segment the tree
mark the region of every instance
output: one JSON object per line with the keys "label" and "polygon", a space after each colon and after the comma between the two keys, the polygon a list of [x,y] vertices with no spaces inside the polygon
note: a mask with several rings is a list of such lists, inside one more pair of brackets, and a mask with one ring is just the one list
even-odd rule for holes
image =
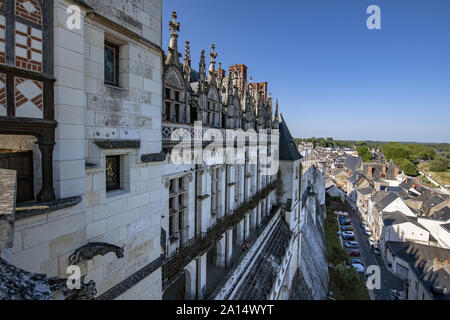
{"label": "tree", "polygon": [[404,159],[411,160],[410,157],[410,153],[408,149],[409,148],[404,145],[399,144],[401,143],[391,143],[393,142],[383,145],[381,149],[383,154],[387,161],[399,159]]}
{"label": "tree", "polygon": [[430,171],[439,172],[443,172],[447,170],[449,162],[447,158],[443,157],[437,157],[435,160],[431,161],[430,166]]}
{"label": "tree", "polygon": [[402,170],[405,175],[412,176],[417,176],[419,173],[417,168],[415,164],[409,160],[407,159],[394,159],[395,164]]}
{"label": "tree", "polygon": [[336,285],[341,289],[344,290],[351,290],[355,289],[358,285],[360,280],[357,273],[355,271],[348,269],[345,265],[341,264],[339,264],[333,269],[332,270]]}
{"label": "tree", "polygon": [[372,160],[372,155],[367,146],[360,145],[362,146],[358,146],[356,149],[359,155],[363,160],[365,162],[371,162]]}

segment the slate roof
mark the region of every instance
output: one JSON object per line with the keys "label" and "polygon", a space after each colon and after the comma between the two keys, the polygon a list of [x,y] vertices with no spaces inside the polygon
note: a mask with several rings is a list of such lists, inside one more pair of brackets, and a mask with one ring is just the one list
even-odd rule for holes
{"label": "slate roof", "polygon": [[407,178],[405,179],[401,182],[399,186],[407,190],[409,190],[412,186],[414,184],[414,180],[410,178]]}
{"label": "slate roof", "polygon": [[[442,268],[435,270],[433,269],[434,261],[436,258],[442,261],[449,260],[450,258],[450,250],[438,247],[419,244],[411,242],[394,242],[388,241],[386,244],[396,256],[409,263],[411,269],[428,290],[433,294],[435,299],[440,300],[450,300],[450,274],[446,269]],[[445,294],[434,294],[435,288],[445,288]]]}
{"label": "slate roof", "polygon": [[421,224],[416,221],[419,220],[415,217],[406,216],[406,215],[399,211],[396,211],[392,212],[383,212],[382,216],[383,224],[386,226],[391,226],[404,223],[408,223],[409,222],[423,229],[425,229]]}
{"label": "slate roof", "polygon": [[279,145],[279,160],[288,160],[293,161],[298,160],[302,158],[294,141],[282,114],[281,115],[281,121],[279,125],[280,136]]}
{"label": "slate roof", "polygon": [[442,225],[440,226],[448,232],[450,232],[450,223],[445,224]]}
{"label": "slate roof", "polygon": [[[432,262],[431,262],[418,270],[419,275],[422,274],[422,278],[421,280],[427,289],[433,293],[433,288],[445,288],[445,294],[440,294],[434,295],[434,298],[438,300],[450,300],[450,274],[445,268],[441,268],[435,271],[432,268]],[[420,272],[425,270],[425,273]]]}
{"label": "slate roof", "polygon": [[399,197],[394,193],[392,192],[383,191],[379,191],[375,193],[375,195],[372,200],[374,203],[379,212],[381,211],[396,199]]}
{"label": "slate roof", "polygon": [[435,195],[429,198],[424,201],[423,206],[428,208],[432,208],[437,205],[440,204],[446,200],[442,197],[438,195]]}
{"label": "slate roof", "polygon": [[275,229],[266,243],[255,263],[251,268],[250,272],[246,277],[242,284],[240,285],[236,294],[233,298],[235,300],[267,300],[275,282],[284,257],[288,248],[290,239],[292,234],[284,221],[280,219],[276,224]]}
{"label": "slate roof", "polygon": [[345,167],[346,167],[353,172],[354,171],[358,170],[361,166],[363,162],[362,158],[361,157],[347,156],[344,163]]}
{"label": "slate roof", "polygon": [[400,187],[392,186],[388,186],[387,189],[387,191],[398,192],[402,191],[402,188]]}
{"label": "slate roof", "polygon": [[357,193],[358,192],[363,195],[371,194],[374,190],[374,189],[370,187],[366,187],[366,188],[357,189]]}
{"label": "slate roof", "polygon": [[436,220],[444,221],[448,221],[450,218],[450,207],[448,206],[446,206],[441,209],[435,212],[431,217]]}
{"label": "slate roof", "polygon": [[428,260],[432,260],[436,258],[443,260],[450,259],[450,249],[446,249],[434,246],[432,246],[411,242],[401,242],[387,241],[386,244],[392,251],[395,255],[400,257],[403,260],[409,263],[417,265],[424,262]]}
{"label": "slate roof", "polygon": [[362,178],[366,179],[367,180],[366,176],[363,173],[359,172],[354,172],[352,176],[348,178],[348,182],[353,185],[357,182]]}

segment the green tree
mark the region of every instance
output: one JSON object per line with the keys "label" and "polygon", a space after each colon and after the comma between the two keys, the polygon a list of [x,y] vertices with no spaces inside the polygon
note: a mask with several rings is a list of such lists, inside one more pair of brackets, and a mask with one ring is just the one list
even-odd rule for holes
{"label": "green tree", "polygon": [[410,153],[408,149],[406,146],[399,143],[391,143],[393,142],[383,145],[381,149],[383,154],[387,161],[399,159],[404,159],[411,160],[410,157]]}
{"label": "green tree", "polygon": [[407,159],[394,159],[395,164],[402,170],[405,175],[412,176],[417,176],[419,173],[417,168],[415,164],[411,161]]}
{"label": "green tree", "polygon": [[372,155],[367,146],[360,145],[362,146],[358,146],[356,149],[359,155],[363,160],[365,162],[371,162],[372,160]]}
{"label": "green tree", "polygon": [[353,270],[347,269],[347,267],[343,264],[339,264],[333,269],[332,270],[335,282],[337,286],[338,287],[343,290],[352,290],[356,288],[359,284],[360,279],[359,278],[357,273]]}
{"label": "green tree", "polygon": [[429,167],[431,171],[438,172],[443,172],[447,170],[449,162],[447,158],[443,157],[437,157],[436,159],[430,162],[430,166]]}

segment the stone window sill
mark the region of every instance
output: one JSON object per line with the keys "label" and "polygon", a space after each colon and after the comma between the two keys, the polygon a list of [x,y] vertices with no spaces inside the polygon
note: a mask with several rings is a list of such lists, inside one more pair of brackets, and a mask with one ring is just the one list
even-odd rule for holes
{"label": "stone window sill", "polygon": [[78,204],[82,201],[82,197],[79,196],[57,200],[50,202],[45,203],[31,202],[20,204],[18,204],[16,208],[15,219],[19,220],[54,211],[61,210],[67,208],[72,207]]}
{"label": "stone window sill", "polygon": [[106,197],[108,200],[114,198],[114,200],[118,199],[116,198],[122,196],[121,198],[124,198],[122,197],[130,192],[127,191],[122,189],[116,189],[118,190],[108,191],[106,193]]}

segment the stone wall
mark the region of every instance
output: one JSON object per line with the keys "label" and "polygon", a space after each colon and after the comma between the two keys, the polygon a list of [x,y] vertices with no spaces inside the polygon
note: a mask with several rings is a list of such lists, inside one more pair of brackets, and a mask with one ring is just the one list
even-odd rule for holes
{"label": "stone wall", "polygon": [[[145,266],[159,258],[161,253],[160,239],[161,219],[160,212],[162,176],[161,162],[145,163],[141,162],[141,154],[161,153],[161,75],[162,53],[158,48],[161,43],[161,1],[154,0],[126,1],[86,1],[99,15],[116,22],[119,26],[114,28],[96,15],[87,15],[90,9],[82,7],[82,28],[70,30],[66,27],[67,9],[74,2],[61,0],[54,3],[55,17],[54,60],[55,74],[55,116],[58,123],[54,156],[54,180],[57,199],[78,196],[83,200],[75,206],[61,210],[30,216],[17,221],[14,236],[14,246],[10,251],[12,264],[28,271],[46,274],[52,276],[66,277],[69,256],[77,249],[89,242],[104,242],[124,248],[124,257],[119,260],[113,252],[79,263],[86,282],[93,279],[96,283],[98,296],[119,284]],[[104,39],[117,43],[120,47],[120,88],[104,85]],[[161,273],[160,268],[121,294],[120,298],[161,299]],[[106,191],[105,157],[109,155],[120,155],[122,164],[121,177],[121,190],[110,193]],[[98,147],[95,140],[140,140],[140,148],[107,149]],[[122,32],[120,25],[137,34]]]}
{"label": "stone wall", "polygon": [[293,284],[291,288],[290,299],[298,298],[319,300],[327,298],[329,277],[328,272],[328,264],[326,254],[326,243],[323,224],[324,216],[323,207],[325,203],[325,178],[317,168],[310,166],[302,176],[302,199],[304,199],[301,204],[299,251],[299,267],[293,281]]}

